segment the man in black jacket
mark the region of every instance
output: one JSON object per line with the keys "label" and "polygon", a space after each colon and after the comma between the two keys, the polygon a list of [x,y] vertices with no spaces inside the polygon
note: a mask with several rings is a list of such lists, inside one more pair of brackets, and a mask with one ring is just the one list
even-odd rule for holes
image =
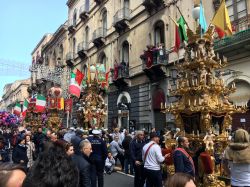
{"label": "man in black jacket", "polygon": [[81,154],[74,154],[72,157],[73,162],[74,162],[77,167],[79,171],[79,187],[91,187],[91,171],[92,173],[91,167],[92,169],[91,163],[89,159],[89,157],[92,151],[92,147],[90,142],[88,140],[85,140],[81,141],[79,146],[80,148]]}
{"label": "man in black jacket", "polygon": [[130,144],[130,148],[129,146],[132,161],[134,165],[134,170],[135,174],[134,181],[134,187],[143,187],[145,182],[145,178],[143,174],[143,168],[144,168],[142,160],[142,149],[145,144],[144,136],[144,132],[142,131],[137,131],[135,139],[134,138]]}

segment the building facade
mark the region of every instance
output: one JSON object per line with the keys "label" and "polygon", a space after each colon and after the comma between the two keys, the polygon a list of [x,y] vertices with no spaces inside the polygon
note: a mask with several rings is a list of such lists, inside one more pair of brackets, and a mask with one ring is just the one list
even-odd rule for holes
{"label": "building facade", "polygon": [[27,90],[30,85],[30,79],[27,79],[23,80],[18,80],[13,83],[9,84],[6,84],[4,87],[2,99],[3,104],[5,107],[1,109],[7,111],[12,112],[13,109],[16,103],[18,102],[22,105],[25,99],[28,98],[29,94]]}
{"label": "building facade", "polygon": [[[106,95],[105,99],[108,104],[108,117],[106,122],[106,126],[111,129],[115,127],[119,127],[135,129],[149,129],[154,127],[159,131],[167,126],[171,127],[174,126],[174,120],[171,115],[166,115],[160,112],[161,103],[167,103],[174,102],[176,98],[171,97],[168,92],[169,84],[174,88],[177,77],[177,71],[174,66],[174,63],[183,61],[184,48],[181,48],[178,55],[173,50],[175,43],[175,24],[170,18],[178,20],[182,13],[189,27],[194,31],[198,21],[192,18],[192,12],[195,6],[199,4],[198,0],[117,0],[67,0],[68,12],[68,19],[64,26],[59,28],[52,38],[50,42],[43,48],[45,63],[56,65],[59,61],[70,69],[77,68],[86,74],[88,65],[97,64],[104,64],[107,71],[111,71],[109,92]],[[218,1],[203,1],[207,22],[210,22],[218,5]],[[249,13],[249,0],[237,1],[240,13],[242,10],[248,17]],[[153,61],[153,65],[149,66],[146,62],[147,54],[149,50],[155,51],[161,56],[152,56]],[[229,8],[229,12],[237,12],[238,8],[230,10],[231,2],[236,0],[227,0],[227,5]],[[235,71],[240,68],[239,62],[235,62]],[[220,47],[216,46],[219,53],[225,53]],[[225,76],[225,80],[230,84],[229,78]],[[233,16],[231,16],[232,21],[235,21]],[[44,91],[49,88],[45,86]],[[229,64],[233,61],[229,59]],[[250,60],[245,60],[246,64]],[[215,45],[219,45],[219,41]],[[243,11],[242,6],[245,7]],[[63,50],[59,47],[62,46]]]}

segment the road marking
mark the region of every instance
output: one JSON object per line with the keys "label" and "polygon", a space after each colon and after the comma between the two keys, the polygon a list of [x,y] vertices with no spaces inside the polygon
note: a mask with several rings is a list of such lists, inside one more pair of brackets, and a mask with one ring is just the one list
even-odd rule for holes
{"label": "road marking", "polygon": [[123,173],[125,172],[117,171],[116,170],[117,173],[128,176],[129,177],[135,178],[134,177],[134,176],[129,174]]}

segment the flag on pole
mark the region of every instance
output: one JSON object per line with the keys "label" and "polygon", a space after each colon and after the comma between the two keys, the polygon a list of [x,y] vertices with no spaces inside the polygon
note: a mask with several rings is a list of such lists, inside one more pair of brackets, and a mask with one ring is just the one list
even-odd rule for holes
{"label": "flag on pole", "polygon": [[185,20],[183,16],[181,16],[177,22],[179,27],[178,29],[181,41],[184,42],[182,41],[187,41],[188,40],[185,26],[186,24]]}
{"label": "flag on pole", "polygon": [[42,95],[38,94],[36,98],[36,111],[39,112],[43,112],[45,110],[46,106],[46,98]]}
{"label": "flag on pole", "polygon": [[200,0],[200,11],[199,18],[199,22],[201,29],[201,36],[205,33],[207,29],[207,25],[204,13],[203,5],[202,4],[202,0]]}
{"label": "flag on pole", "polygon": [[212,24],[216,26],[216,30],[220,38],[224,37],[225,34],[229,36],[232,35],[232,27],[228,13],[227,6],[226,8],[225,0],[222,0],[221,4],[214,16],[211,22]]}
{"label": "flag on pole", "polygon": [[14,109],[13,113],[17,115],[20,115],[21,111],[21,104],[18,102],[17,102],[14,108]]}
{"label": "flag on pole", "polygon": [[75,79],[79,86],[80,84],[81,86],[82,81],[84,77],[84,75],[81,71],[80,72],[77,68],[76,77]]}
{"label": "flag on pole", "polygon": [[80,85],[78,85],[78,83],[76,81],[76,74],[72,72],[71,74],[71,78],[69,88],[69,93],[79,98],[80,97],[80,93],[81,89]]}
{"label": "flag on pole", "polygon": [[175,43],[174,50],[177,54],[178,53],[181,43],[181,42],[186,41],[188,40],[185,27],[186,23],[184,17],[182,16],[179,18],[178,23],[170,16],[169,16],[172,21],[174,22],[175,26]]}
{"label": "flag on pole", "polygon": [[87,76],[87,82],[90,83],[91,81],[90,69],[90,65],[88,65]]}
{"label": "flag on pole", "polygon": [[23,105],[23,110],[22,115],[23,117],[26,116],[27,109],[28,109],[29,102],[26,98]]}

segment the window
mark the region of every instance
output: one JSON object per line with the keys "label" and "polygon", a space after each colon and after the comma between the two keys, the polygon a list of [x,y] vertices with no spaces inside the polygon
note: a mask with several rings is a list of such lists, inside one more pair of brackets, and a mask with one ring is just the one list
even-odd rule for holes
{"label": "window", "polygon": [[89,12],[90,5],[89,4],[89,0],[85,0],[85,11],[88,12]]}
{"label": "window", "polygon": [[88,50],[89,40],[89,28],[88,25],[85,29],[85,37],[86,47]]}
{"label": "window", "polygon": [[104,12],[102,14],[102,24],[103,32],[103,36],[106,36],[107,30],[107,12],[105,9]]}
{"label": "window", "polygon": [[63,45],[61,44],[59,48],[59,59],[58,59],[60,64],[58,65],[62,65],[61,62],[62,64],[63,56]]}
{"label": "window", "polygon": [[52,61],[54,65],[57,65],[56,52],[54,50],[52,57]]}
{"label": "window", "polygon": [[124,43],[123,41],[122,48],[122,60],[121,58],[122,62],[125,62],[127,65],[129,62],[129,44],[126,40]]}
{"label": "window", "polygon": [[129,10],[130,4],[129,0],[124,0],[124,8],[128,8]]}
{"label": "window", "polygon": [[228,11],[229,16],[232,23],[233,30],[238,31],[244,30],[248,28],[247,8],[246,1],[247,0],[226,0],[226,4]]}
{"label": "window", "polygon": [[77,10],[75,8],[73,15],[73,26],[76,26],[77,18]]}
{"label": "window", "polygon": [[73,38],[73,44],[72,48],[73,58],[75,57],[76,51],[76,40],[77,39]]}
{"label": "window", "polygon": [[160,43],[161,43],[165,44],[164,31],[164,23],[163,21],[159,21],[155,24],[154,31],[154,37],[155,41],[154,45],[156,46]]}

